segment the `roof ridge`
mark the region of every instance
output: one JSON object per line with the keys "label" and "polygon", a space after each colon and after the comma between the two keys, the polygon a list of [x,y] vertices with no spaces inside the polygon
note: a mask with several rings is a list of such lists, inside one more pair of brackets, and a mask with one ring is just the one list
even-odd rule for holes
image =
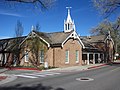
{"label": "roof ridge", "polygon": [[[106,36],[104,35],[88,35],[88,36],[92,37],[97,36]],[[87,34],[86,36],[79,36],[82,37],[87,37]]]}
{"label": "roof ridge", "polygon": [[56,32],[44,32],[38,31],[34,31],[34,32],[47,34],[51,34],[55,33],[53,34],[58,33],[71,33],[73,31],[69,32],[60,31]]}
{"label": "roof ridge", "polygon": [[35,30],[32,32],[41,33],[45,33],[47,32],[35,31]]}
{"label": "roof ridge", "polygon": [[52,32],[44,32],[38,31],[34,31],[34,32],[47,34],[59,33],[64,33],[64,31]]}
{"label": "roof ridge", "polygon": [[58,31],[60,32],[48,32],[47,34],[59,33],[65,33],[62,31]]}
{"label": "roof ridge", "polygon": [[0,41],[3,40],[9,40],[14,39],[27,37],[28,36],[23,36],[19,37],[12,37],[8,38],[0,39]]}

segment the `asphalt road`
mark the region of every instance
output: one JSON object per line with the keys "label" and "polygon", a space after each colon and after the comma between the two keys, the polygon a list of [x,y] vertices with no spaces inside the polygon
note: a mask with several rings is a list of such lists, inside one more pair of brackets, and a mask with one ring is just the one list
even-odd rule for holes
{"label": "asphalt road", "polygon": [[[26,89],[33,90],[120,90],[120,64],[113,64],[112,66],[108,66],[101,68],[84,71],[70,72],[61,72],[60,74],[48,76],[47,77],[31,78],[26,78],[20,77],[12,82],[4,84],[5,85],[0,86],[0,90],[28,90]],[[53,73],[57,73],[59,72],[55,72]],[[82,82],[81,80],[82,78]]]}

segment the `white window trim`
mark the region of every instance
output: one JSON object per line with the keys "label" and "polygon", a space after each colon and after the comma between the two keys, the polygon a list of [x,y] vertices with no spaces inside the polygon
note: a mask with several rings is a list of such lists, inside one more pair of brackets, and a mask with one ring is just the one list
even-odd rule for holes
{"label": "white window trim", "polygon": [[[65,53],[65,64],[69,64],[69,50],[66,50]],[[66,51],[68,51],[68,58],[67,56],[68,60],[66,63],[66,61]]]}
{"label": "white window trim", "polygon": [[76,63],[79,63],[79,50],[76,50],[76,55],[77,55],[76,59]]}
{"label": "white window trim", "polygon": [[27,55],[26,57],[27,53],[29,58],[29,56],[29,55],[27,51],[25,51],[25,62],[28,62],[29,59],[27,61]]}
{"label": "white window trim", "polygon": [[[41,61],[41,51],[43,50],[40,50],[40,63],[44,63],[44,61]],[[44,49],[43,52],[44,54]]]}

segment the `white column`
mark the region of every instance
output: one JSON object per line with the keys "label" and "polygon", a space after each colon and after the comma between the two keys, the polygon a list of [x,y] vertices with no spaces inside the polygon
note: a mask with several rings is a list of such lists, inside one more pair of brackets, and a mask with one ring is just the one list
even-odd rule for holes
{"label": "white column", "polygon": [[4,65],[7,61],[7,54],[5,54],[5,57],[4,60],[5,58]]}
{"label": "white column", "polygon": [[87,53],[87,65],[89,65],[89,53]]}
{"label": "white column", "polygon": [[100,63],[101,62],[100,53],[98,53],[98,63]]}
{"label": "white column", "polygon": [[98,53],[98,58],[100,58],[100,53]]}
{"label": "white column", "polygon": [[102,58],[104,62],[102,63],[105,63],[104,58],[105,60],[104,55],[104,54],[103,52]]}
{"label": "white column", "polygon": [[95,53],[93,53],[93,64],[95,64]]}

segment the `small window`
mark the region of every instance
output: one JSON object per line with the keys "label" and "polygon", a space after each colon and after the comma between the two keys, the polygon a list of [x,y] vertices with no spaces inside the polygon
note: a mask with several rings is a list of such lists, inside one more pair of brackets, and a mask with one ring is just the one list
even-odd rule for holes
{"label": "small window", "polygon": [[44,63],[44,50],[40,50],[40,63]]}
{"label": "small window", "polygon": [[65,63],[69,63],[69,50],[66,50],[65,55],[66,59],[65,57]]}
{"label": "small window", "polygon": [[70,28],[70,26],[68,22],[68,31]]}
{"label": "small window", "polygon": [[76,63],[80,62],[79,61],[79,52],[80,51],[76,50]]}
{"label": "small window", "polygon": [[65,28],[67,31],[67,24],[65,24]]}
{"label": "small window", "polygon": [[28,62],[29,58],[28,51],[25,51],[25,62]]}

